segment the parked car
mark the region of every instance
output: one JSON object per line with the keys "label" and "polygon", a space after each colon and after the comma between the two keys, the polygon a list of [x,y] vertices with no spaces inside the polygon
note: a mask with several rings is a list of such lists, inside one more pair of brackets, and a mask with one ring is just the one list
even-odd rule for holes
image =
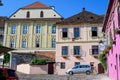
{"label": "parked car", "polygon": [[[15,70],[10,69],[6,68],[0,68],[0,80],[3,79],[1,80],[19,80]],[[5,78],[6,78],[7,79],[5,79]]]}
{"label": "parked car", "polygon": [[77,65],[72,68],[67,70],[66,73],[72,75],[78,73],[86,73],[87,75],[91,75],[90,74],[92,70],[91,69],[91,65],[87,64],[88,65],[84,65],[78,64],[80,65]]}

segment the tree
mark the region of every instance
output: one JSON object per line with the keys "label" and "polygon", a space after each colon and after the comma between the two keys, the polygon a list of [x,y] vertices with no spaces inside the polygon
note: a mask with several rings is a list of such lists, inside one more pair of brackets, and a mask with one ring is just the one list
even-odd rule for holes
{"label": "tree", "polygon": [[4,63],[9,63],[10,59],[10,54],[9,53],[5,53],[4,56],[4,61],[3,59]]}

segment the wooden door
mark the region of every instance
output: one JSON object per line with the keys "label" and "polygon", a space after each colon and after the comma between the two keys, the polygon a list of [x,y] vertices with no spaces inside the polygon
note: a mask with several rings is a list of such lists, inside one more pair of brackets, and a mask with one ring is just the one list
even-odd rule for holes
{"label": "wooden door", "polygon": [[98,74],[104,73],[104,69],[101,63],[99,63],[98,66]]}
{"label": "wooden door", "polygon": [[49,63],[48,66],[48,74],[54,74],[54,64],[53,63]]}

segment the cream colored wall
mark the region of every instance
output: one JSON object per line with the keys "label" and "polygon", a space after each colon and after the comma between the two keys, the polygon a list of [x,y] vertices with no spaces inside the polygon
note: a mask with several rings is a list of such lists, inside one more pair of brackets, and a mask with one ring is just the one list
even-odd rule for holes
{"label": "cream colored wall", "polygon": [[[72,68],[75,64],[75,62],[80,62],[80,64],[90,64],[90,62],[94,62],[95,70],[96,70],[95,73],[97,73],[98,67],[98,63],[100,63],[100,61],[98,59],[94,58],[94,57],[91,53],[92,45],[99,45],[99,42],[102,38],[102,34],[101,32],[102,28],[102,24],[96,24],[90,25],[92,24],[85,24],[87,25],[83,24],[85,25],[69,25],[57,26],[56,29],[57,33],[56,31],[56,74],[62,75],[66,74],[65,71],[70,68]],[[73,30],[74,27],[79,27],[80,29],[80,38],[76,39],[73,42],[72,39],[73,35],[74,37]],[[73,47],[75,46],[80,46],[81,53],[81,57],[80,58],[76,58],[73,54]],[[91,27],[96,27],[94,26],[98,27],[98,30],[100,34],[98,36],[100,37],[92,38],[91,35]],[[63,58],[61,54],[63,54],[60,52],[62,52],[61,50],[62,46],[68,46],[68,56],[67,58]],[[68,32],[69,38],[65,39],[62,39],[61,34],[62,36],[62,27],[66,28],[65,27],[69,28],[68,29]],[[65,62],[65,69],[60,69],[60,64],[61,62]]]}
{"label": "cream colored wall", "polygon": [[[43,19],[44,18],[61,18],[61,16],[52,9],[20,9],[9,18],[13,19],[12,18],[16,19],[14,18],[26,18],[26,14],[28,10],[30,13],[30,18],[40,18],[40,12],[43,11],[44,15]],[[54,16],[55,15],[57,16]],[[14,17],[14,16],[15,16],[16,17]]]}
{"label": "cream colored wall", "polygon": [[[57,34],[56,38],[56,42],[67,42],[72,41],[72,37],[74,36],[73,29],[73,27],[79,27],[80,29],[80,38],[77,40],[75,41],[95,41],[100,39],[101,36],[102,38],[102,24],[99,25],[95,24],[91,25],[90,24],[86,25],[73,25],[75,26],[69,25],[57,26],[56,32],[57,30],[56,34],[57,32],[56,36]],[[96,37],[92,38],[91,35],[92,35],[91,31],[91,27],[98,27],[98,35],[99,33],[98,37]],[[62,39],[62,28],[68,28],[68,38],[66,39]]]}
{"label": "cream colored wall", "polygon": [[47,74],[48,72],[48,65],[35,65],[23,64],[19,64],[21,65],[17,65],[17,71],[20,72],[27,74]]}
{"label": "cream colored wall", "polygon": [[[95,62],[94,66],[96,67],[96,71],[97,69],[98,63],[100,63],[98,59],[94,58],[94,57],[91,53],[92,45],[98,45],[98,43],[94,42],[91,42],[87,43],[71,43],[57,44],[56,47],[56,63],[58,63],[56,67],[57,68],[57,72],[56,70],[57,74],[64,75],[66,70],[73,67],[75,64],[75,62],[80,62],[80,64],[90,64],[90,62]],[[80,58],[76,58],[73,54],[73,47],[76,46],[80,46],[81,57]],[[62,46],[68,46],[68,57],[67,58],[63,58],[61,54],[63,53],[61,53],[62,51],[61,52],[62,48],[61,50]],[[65,69],[60,69],[60,62],[65,62],[66,66],[65,64]]]}
{"label": "cream colored wall", "polygon": [[27,74],[30,74],[30,68],[29,64],[19,64],[21,65],[17,65],[17,71],[20,72]]}
{"label": "cream colored wall", "polygon": [[[25,38],[27,39],[27,48],[24,49],[34,49],[36,48],[35,45],[36,38],[39,38],[40,40],[40,45],[39,49],[48,49],[52,48],[51,43],[52,45],[51,41],[52,43],[52,39],[56,39],[56,35],[54,34],[52,34],[52,25],[55,24],[56,21],[35,21],[37,22],[31,21],[23,21],[25,22],[21,21],[14,21],[14,23],[12,21],[10,23],[9,21],[5,23],[6,25],[6,29],[7,27],[5,34],[5,40],[4,45],[8,47],[10,47],[10,39],[13,38],[14,38],[15,42],[15,48],[18,49],[22,49],[22,39]],[[25,23],[28,27],[28,34],[22,34],[22,28],[24,24],[25,26]],[[11,26],[14,24],[16,25],[16,34],[11,34]],[[39,24],[40,24],[41,28],[40,34],[36,34],[36,25]]]}

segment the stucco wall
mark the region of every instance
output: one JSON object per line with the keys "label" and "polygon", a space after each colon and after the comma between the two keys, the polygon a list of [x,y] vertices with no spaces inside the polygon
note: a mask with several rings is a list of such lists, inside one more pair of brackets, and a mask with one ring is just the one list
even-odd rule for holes
{"label": "stucco wall", "polygon": [[[85,24],[83,25],[67,25],[57,26],[56,29],[56,34],[57,32],[56,37],[56,74],[57,74],[61,75],[66,74],[65,71],[70,68],[72,68],[75,64],[75,62],[80,62],[80,64],[90,64],[90,62],[94,62],[94,65],[95,69],[94,73],[98,73],[98,65],[100,62],[96,57],[95,59],[94,55],[92,55],[92,46],[95,45],[99,45],[99,41],[102,39],[104,40],[102,36],[102,24]],[[78,39],[74,39],[74,41],[72,41],[72,37],[74,36],[74,32],[73,32],[74,27],[79,27],[80,31],[79,30],[80,34],[80,37]],[[80,46],[80,52],[81,56],[80,58],[76,58],[74,54],[73,56],[73,49],[74,51],[73,47],[76,46]],[[68,46],[68,54],[67,58],[63,58],[61,49],[62,47],[63,46]],[[96,37],[92,37],[91,34],[92,34],[91,31],[91,27],[97,27],[98,32],[98,36]],[[62,37],[62,30],[63,26],[64,28],[68,28],[68,38],[64,39]],[[65,69],[61,69],[60,67],[60,63],[62,62],[65,62]]]}
{"label": "stucco wall", "polygon": [[[108,73],[109,77],[110,77],[114,80],[120,80],[120,35],[119,37],[120,34],[116,34],[114,33],[114,29],[116,29],[120,27],[118,24],[118,7],[119,5],[117,0],[114,0],[113,6],[111,5],[109,5],[109,7],[112,6],[112,9],[108,11],[110,11],[111,12],[107,14],[109,14],[108,18],[108,22],[105,24],[108,24],[104,27],[106,27],[105,34],[106,32],[106,36],[107,34],[109,39],[111,34],[112,34],[112,39],[116,41],[115,44],[112,44],[112,48],[107,55],[107,63],[108,67],[107,65],[108,71]],[[107,42],[110,42],[110,38],[109,41]]]}
{"label": "stucco wall", "polygon": [[30,74],[30,65],[28,64],[19,64],[21,65],[17,65],[17,71],[22,73],[29,74]]}
{"label": "stucco wall", "polygon": [[[72,68],[75,64],[75,62],[80,62],[80,64],[90,64],[90,62],[94,62],[94,66],[96,71],[94,72],[97,73],[98,67],[98,63],[100,63],[98,59],[94,58],[94,57],[91,52],[91,46],[94,45],[98,45],[98,43],[67,43],[65,44],[57,44],[56,47],[56,52],[57,50],[56,55],[56,64],[57,62],[56,69],[57,69],[56,73],[62,75],[67,73],[64,72],[68,70],[66,69]],[[73,46],[80,46],[81,50],[80,48],[81,52],[80,50],[81,54],[80,52],[81,56],[80,58],[76,58],[73,54]],[[62,49],[60,48],[63,46],[68,46],[68,57],[67,58],[63,58],[62,56],[62,52],[61,54],[62,50],[61,52]],[[60,68],[60,64],[61,62],[65,62],[65,69],[62,69]]]}
{"label": "stucco wall", "polygon": [[48,65],[34,65],[24,64],[20,64],[22,65],[17,65],[17,71],[20,72],[27,74],[48,74]]}
{"label": "stucco wall", "polygon": [[52,9],[18,9],[20,10],[16,11],[16,13],[15,13],[10,17],[11,19],[14,18],[14,19],[17,18],[26,18],[26,14],[28,10],[30,13],[30,18],[40,18],[40,11],[43,11],[44,15],[43,19],[44,18],[58,18],[62,17],[58,14]]}
{"label": "stucco wall", "polygon": [[[5,35],[4,40],[5,38],[4,43],[4,45],[8,47],[10,47],[10,40],[13,39],[14,39],[15,43],[15,48],[19,49],[22,48],[22,40],[25,39],[26,39],[27,43],[27,47],[24,49],[29,48],[29,49],[32,48],[36,48],[35,45],[36,41],[35,43],[36,39],[39,39],[40,41],[40,47],[38,48],[44,49],[48,48],[48,49],[52,48],[52,40],[55,39],[56,39],[56,35],[54,34],[52,34],[52,27],[55,22],[55,21],[44,22],[38,21],[37,22],[31,21],[24,21],[26,22],[19,21],[11,22],[7,21],[9,22],[6,22],[6,26]],[[22,34],[23,25],[25,25],[25,23],[28,27],[28,34]],[[11,29],[12,25],[16,25],[16,34],[11,34]],[[40,26],[40,30],[41,28],[40,34],[36,34],[36,25],[39,24]]]}

